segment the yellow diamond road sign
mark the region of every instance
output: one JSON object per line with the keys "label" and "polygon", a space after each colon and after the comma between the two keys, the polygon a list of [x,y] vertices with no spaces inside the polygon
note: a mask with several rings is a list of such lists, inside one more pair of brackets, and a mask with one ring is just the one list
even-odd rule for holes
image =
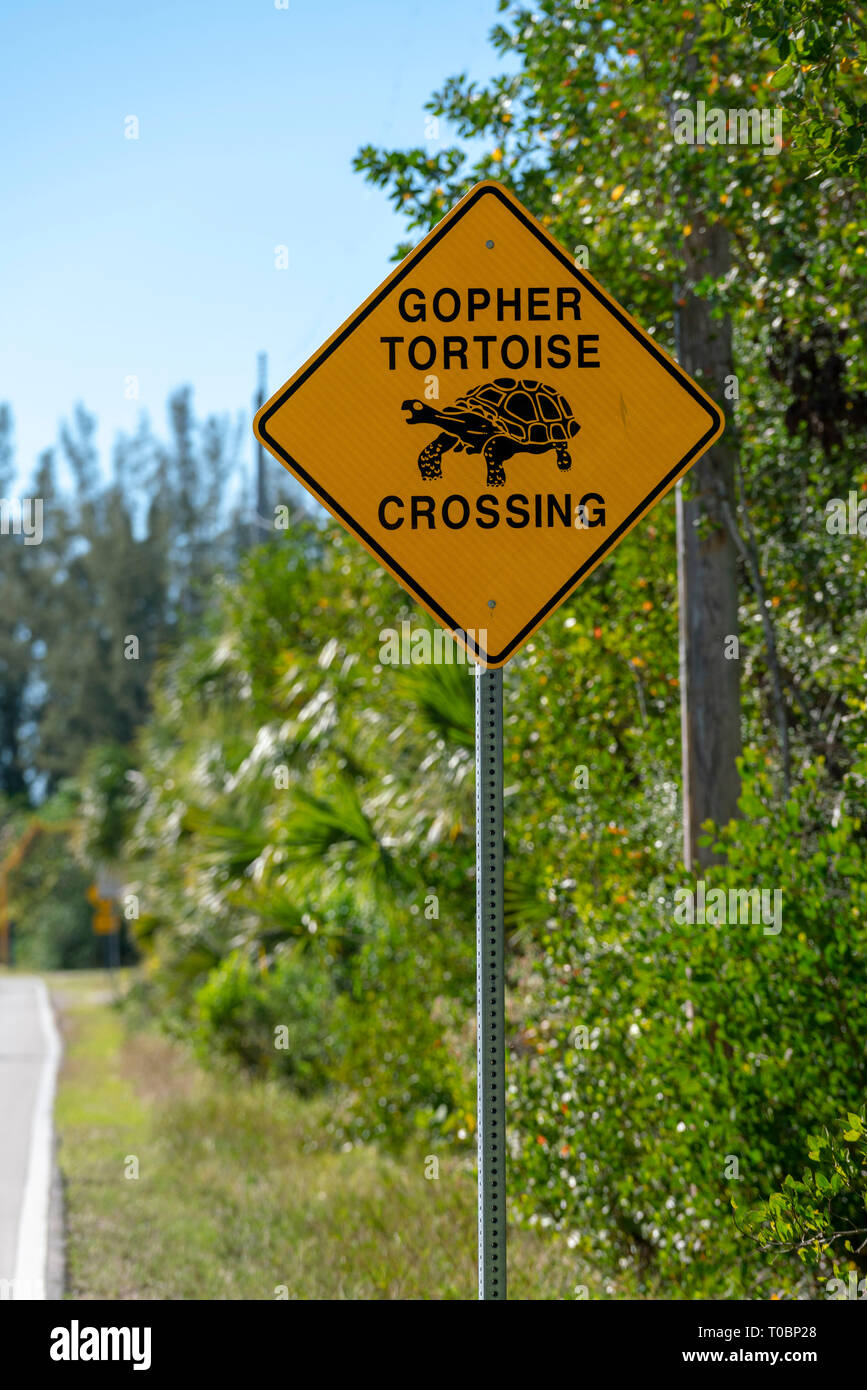
{"label": "yellow diamond road sign", "polygon": [[723,414],[708,396],[503,187],[487,181],[476,185],[317,352],[257,413],[256,436],[285,466],[476,659],[489,667],[501,667],[723,431]]}

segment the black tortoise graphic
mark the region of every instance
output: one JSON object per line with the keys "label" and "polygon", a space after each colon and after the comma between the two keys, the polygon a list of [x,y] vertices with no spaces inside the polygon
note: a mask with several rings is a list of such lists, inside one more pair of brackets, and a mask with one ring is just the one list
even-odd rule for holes
{"label": "black tortoise graphic", "polygon": [[405,400],[401,408],[409,412],[406,423],[412,424],[427,423],[437,425],[443,432],[422,450],[417,461],[423,479],[442,478],[441,455],[451,448],[456,452],[483,453],[487,466],[487,487],[501,487],[506,481],[503,464],[516,453],[540,453],[555,449],[558,468],[566,472],[573,466],[567,442],[576,436],[580,428],[566,399],[550,386],[535,381],[498,378],[492,382],[473,388],[448,407],[437,409],[418,400]]}

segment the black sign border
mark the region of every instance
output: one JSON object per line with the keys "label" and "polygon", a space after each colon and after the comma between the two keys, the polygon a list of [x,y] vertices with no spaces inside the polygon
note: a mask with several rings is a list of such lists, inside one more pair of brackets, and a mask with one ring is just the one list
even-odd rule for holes
{"label": "black sign border", "polygon": [[[314,355],[298,375],[266,406],[258,420],[258,434],[267,447],[376,555],[413,595],[421,599],[484,665],[503,665],[530,634],[567,596],[631,526],[721,430],[724,422],[722,411],[700,393],[686,374],[663,354],[575,264],[547,234],[495,184],[485,182],[472,191],[393,272],[369,301],[365,302],[330,343]],[[709,429],[572,575],[499,653],[489,654],[479,648],[457,622],[313,477],[267,431],[267,422],[390,293],[411,272],[482,196],[497,196],[504,206],[619,323],[635,338],[711,417]]]}

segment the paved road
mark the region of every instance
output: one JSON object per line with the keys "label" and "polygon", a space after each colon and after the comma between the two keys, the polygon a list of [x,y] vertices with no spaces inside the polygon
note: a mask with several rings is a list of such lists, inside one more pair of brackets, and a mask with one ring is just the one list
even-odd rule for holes
{"label": "paved road", "polygon": [[49,1208],[53,1158],[53,1100],[60,1046],[45,985],[31,976],[0,976],[0,1298],[45,1298]]}

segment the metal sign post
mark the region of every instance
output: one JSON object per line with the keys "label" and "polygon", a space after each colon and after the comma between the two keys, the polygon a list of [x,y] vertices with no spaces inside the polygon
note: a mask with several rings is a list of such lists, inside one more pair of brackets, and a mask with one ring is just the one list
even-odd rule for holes
{"label": "metal sign post", "polygon": [[479,664],[476,673],[479,1292],[482,1300],[506,1299],[505,1063],[504,1042],[502,668],[722,433],[726,419],[717,405],[502,184],[486,181],[475,185],[256,414],[255,437]]}
{"label": "metal sign post", "polygon": [[475,715],[476,759],[477,1042],[478,1226],[479,1300],[505,1300],[507,1295],[506,1267],[506,1169],[503,896],[503,729],[502,670],[476,667]]}

